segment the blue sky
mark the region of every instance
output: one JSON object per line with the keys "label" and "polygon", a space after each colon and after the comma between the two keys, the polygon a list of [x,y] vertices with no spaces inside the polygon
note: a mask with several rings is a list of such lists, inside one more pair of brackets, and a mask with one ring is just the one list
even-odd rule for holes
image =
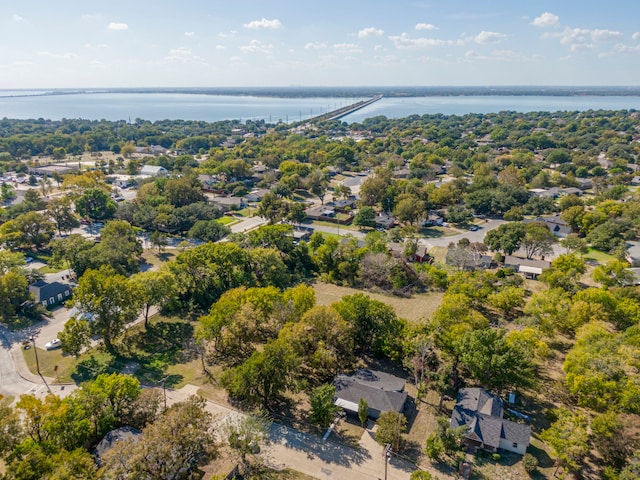
{"label": "blue sky", "polygon": [[182,1],[168,0],[3,0],[0,5],[0,88],[251,86],[466,85],[636,85],[640,84],[640,0],[567,0],[559,1],[471,0],[424,1],[340,0],[311,1],[272,0]]}

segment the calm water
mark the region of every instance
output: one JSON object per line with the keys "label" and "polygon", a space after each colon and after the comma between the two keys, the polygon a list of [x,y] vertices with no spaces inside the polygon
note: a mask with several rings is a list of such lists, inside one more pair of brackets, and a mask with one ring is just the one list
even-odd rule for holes
{"label": "calm water", "polygon": [[551,112],[562,111],[609,110],[640,109],[640,97],[636,96],[489,96],[430,96],[428,97],[417,97],[395,98],[387,97],[345,117],[341,120],[351,123],[358,122],[374,116],[383,115],[389,118],[399,118],[417,114],[431,114],[462,115],[472,113],[496,113],[502,111],[513,111],[525,113],[535,111],[547,111]]}
{"label": "calm water", "polygon": [[[256,96],[212,95],[173,93],[85,93],[63,95],[37,95],[38,91],[30,92],[31,96],[14,96],[17,92],[0,91],[0,117],[24,119],[39,118],[58,120],[64,118],[82,118],[94,120],[123,120],[139,118],[152,121],[168,119],[202,120],[206,121],[262,119],[270,122],[303,120],[357,101],[362,98],[319,97],[303,98],[287,98]],[[346,122],[360,122],[366,118],[381,115],[391,118],[397,118],[417,114],[445,114],[492,113],[502,111],[528,112],[533,111],[564,111],[640,109],[640,96],[430,96],[399,98],[387,97],[344,118]]]}
{"label": "calm water", "polygon": [[345,106],[361,99],[335,98],[331,97],[299,98],[287,98],[252,96],[184,94],[176,93],[90,93],[58,95],[9,96],[0,91],[0,117],[23,119],[38,118],[57,120],[64,118],[81,118],[93,120],[123,120],[139,118],[152,121],[168,119],[200,120],[207,121],[262,119],[273,122],[283,121],[288,122],[303,120]]}

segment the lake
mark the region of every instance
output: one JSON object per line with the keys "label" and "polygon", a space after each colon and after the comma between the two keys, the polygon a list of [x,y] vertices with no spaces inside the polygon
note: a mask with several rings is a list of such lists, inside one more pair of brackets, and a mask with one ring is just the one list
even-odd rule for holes
{"label": "lake", "polygon": [[[86,93],[55,95],[44,95],[37,91],[20,96],[26,92],[0,92],[0,117],[20,119],[42,118],[56,120],[64,118],[81,118],[93,120],[134,120],[138,118],[151,121],[170,119],[213,121],[230,120],[264,120],[268,122],[292,122],[306,119],[348,105],[364,98],[326,97],[287,98],[268,96],[234,95],[215,95],[180,93]],[[417,114],[440,114],[495,113],[501,111],[529,112],[534,111],[566,111],[640,109],[640,96],[501,96],[484,95],[480,96],[451,96],[387,97],[343,118],[346,123],[360,122],[366,118],[382,115],[392,119]]]}

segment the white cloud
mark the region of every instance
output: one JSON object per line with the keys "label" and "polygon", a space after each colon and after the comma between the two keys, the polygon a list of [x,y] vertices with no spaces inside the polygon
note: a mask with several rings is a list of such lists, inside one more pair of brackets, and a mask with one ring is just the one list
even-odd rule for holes
{"label": "white cloud", "polygon": [[591,32],[591,37],[593,41],[598,42],[607,42],[612,41],[618,38],[622,37],[622,33],[618,31],[613,31],[605,29],[596,29]]}
{"label": "white cloud", "polygon": [[25,18],[17,14],[13,14],[12,17],[13,22],[17,23],[21,23],[26,21]]}
{"label": "white cloud", "polygon": [[549,12],[544,12],[539,16],[535,18],[531,24],[537,27],[552,27],[557,25],[559,21],[559,17],[556,15]]}
{"label": "white cloud", "polygon": [[52,58],[65,60],[67,59],[71,59],[77,57],[76,53],[71,52],[67,52],[60,54],[55,53],[47,51],[39,51],[38,55]]}
{"label": "white cloud", "polygon": [[327,43],[325,42],[310,42],[306,44],[305,44],[304,48],[307,50],[314,50],[323,49],[327,47]]}
{"label": "white cloud", "polygon": [[636,45],[630,46],[622,44],[616,44],[614,47],[614,51],[618,53],[624,53],[622,54],[633,53],[640,53],[640,45]]}
{"label": "white cloud", "polygon": [[422,30],[436,30],[440,29],[436,26],[432,24],[428,23],[417,23],[414,28],[419,31]]}
{"label": "white cloud", "polygon": [[108,48],[108,45],[106,44],[95,44],[87,43],[83,45],[85,46],[84,47],[89,49],[98,48]]}
{"label": "white cloud", "polygon": [[428,38],[410,38],[405,31],[399,36],[388,36],[397,49],[416,49],[441,46],[461,45],[465,42],[462,40],[447,40]]}
{"label": "white cloud", "polygon": [[376,29],[375,27],[368,27],[361,30],[357,33],[358,38],[366,38],[372,36],[382,36],[384,33],[384,31],[380,29]]}
{"label": "white cloud", "polygon": [[225,50],[226,48],[225,46],[221,45],[216,45],[215,48],[217,50]]}
{"label": "white cloud", "polygon": [[240,51],[246,54],[253,53],[257,53],[270,54],[273,47],[271,44],[265,44],[258,40],[251,40],[248,45],[243,46],[239,47]]}
{"label": "white cloud", "polygon": [[191,32],[193,31],[189,32],[184,32],[184,36],[191,37],[193,37],[195,34],[195,32]]}
{"label": "white cloud", "polygon": [[194,55],[191,49],[184,47],[177,47],[179,48],[170,49],[168,55],[164,58],[167,60],[178,61],[184,63],[195,62],[202,63],[202,59],[199,55]]}
{"label": "white cloud", "polygon": [[244,27],[250,29],[261,29],[259,28],[277,29],[282,26],[281,22],[277,19],[270,20],[265,18],[260,19],[262,20],[255,20],[248,23],[244,24]]}
{"label": "white cloud", "polygon": [[338,53],[347,54],[361,53],[362,49],[356,44],[348,43],[341,43],[339,44],[334,44],[333,47]]}
{"label": "white cloud", "polygon": [[475,42],[479,44],[496,44],[501,42],[507,38],[507,35],[498,32],[482,31],[474,38]]}
{"label": "white cloud", "polygon": [[129,26],[125,23],[112,22],[108,24],[107,28],[110,30],[128,30]]}
{"label": "white cloud", "polygon": [[640,32],[635,32],[634,34],[633,32],[632,39],[636,41],[640,39]]}
{"label": "white cloud", "polygon": [[228,32],[230,33],[221,32],[217,35],[221,38],[229,38],[234,36],[238,33],[237,32],[236,30],[232,30]]}

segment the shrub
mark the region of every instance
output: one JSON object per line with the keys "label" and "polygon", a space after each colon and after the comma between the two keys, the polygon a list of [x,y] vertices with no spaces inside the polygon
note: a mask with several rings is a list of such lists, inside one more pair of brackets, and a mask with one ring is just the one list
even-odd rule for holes
{"label": "shrub", "polygon": [[492,459],[496,462],[499,462],[501,458],[501,455],[497,453],[493,453],[492,455]]}
{"label": "shrub", "polygon": [[525,471],[530,474],[536,471],[536,470],[538,466],[538,459],[534,456],[532,454],[526,453],[523,457],[522,461]]}

